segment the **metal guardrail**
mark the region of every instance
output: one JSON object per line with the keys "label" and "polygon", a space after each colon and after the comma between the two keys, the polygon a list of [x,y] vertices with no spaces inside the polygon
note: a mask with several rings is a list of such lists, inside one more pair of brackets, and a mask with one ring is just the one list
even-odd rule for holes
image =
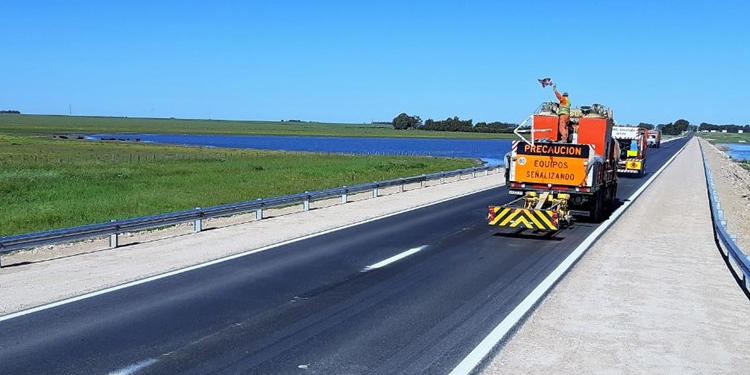
{"label": "metal guardrail", "polygon": [[435,173],[363,184],[261,199],[204,208],[119,220],[102,223],[65,228],[47,231],[0,237],[0,254],[26,248],[58,243],[69,242],[88,238],[109,236],[109,247],[118,247],[118,234],[194,221],[194,232],[202,231],[202,219],[225,216],[255,211],[257,220],[263,219],[263,209],[286,206],[302,203],[304,212],[308,210],[311,201],[341,196],[341,203],[348,202],[348,195],[371,191],[374,197],[378,197],[380,188],[399,186],[399,192],[403,192],[406,184],[419,183],[422,187],[428,181],[448,178],[470,174],[475,177],[478,172],[484,172],[486,176],[489,171],[502,168],[498,166],[487,166],[483,166]]}
{"label": "metal guardrail", "polygon": [[718,197],[708,163],[702,146],[699,141],[699,144],[702,156],[707,186],[715,239],[717,245],[728,262],[730,258],[742,274],[743,284],[746,293],[750,291],[750,258],[739,247],[735,241],[735,237],[729,233],[726,227],[726,222],[721,204]]}

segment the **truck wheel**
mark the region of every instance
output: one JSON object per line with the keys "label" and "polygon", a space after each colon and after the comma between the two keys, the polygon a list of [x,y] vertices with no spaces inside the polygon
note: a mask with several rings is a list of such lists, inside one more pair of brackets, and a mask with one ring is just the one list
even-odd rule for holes
{"label": "truck wheel", "polygon": [[608,189],[608,191],[606,205],[609,208],[613,208],[616,200],[617,194],[617,184],[615,183],[611,185],[610,185]]}
{"label": "truck wheel", "polygon": [[590,203],[589,216],[590,220],[594,222],[600,222],[603,214],[603,208],[604,194],[600,189],[594,196]]}

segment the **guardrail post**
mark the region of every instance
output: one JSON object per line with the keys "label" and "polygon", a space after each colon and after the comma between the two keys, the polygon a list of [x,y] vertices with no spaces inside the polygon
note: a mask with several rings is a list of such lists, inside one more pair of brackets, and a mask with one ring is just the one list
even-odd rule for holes
{"label": "guardrail post", "polygon": [[[117,248],[118,246],[118,233],[114,233],[110,235],[109,242],[109,247],[112,248]],[[111,222],[115,222],[116,220],[113,219],[109,221]]]}
{"label": "guardrail post", "polygon": [[378,186],[376,185],[373,189],[372,193],[372,197],[375,198],[377,198],[379,194]]}
{"label": "guardrail post", "polygon": [[485,169],[484,171],[484,175],[487,176],[488,176],[489,169]]}
{"label": "guardrail post", "polygon": [[344,187],[344,191],[341,196],[341,203],[344,204],[348,202],[348,198],[347,196],[348,188],[347,190],[345,185]]}
{"label": "guardrail post", "polygon": [[473,169],[472,172],[472,178],[476,178],[476,169]]}
{"label": "guardrail post", "polygon": [[[261,202],[261,206],[255,209],[255,220],[263,220],[263,205]],[[258,200],[261,200],[259,197]]]}
{"label": "guardrail post", "polygon": [[445,174],[441,173],[439,181],[440,184],[443,184],[444,182],[444,175]]}
{"label": "guardrail post", "polygon": [[420,188],[424,188],[426,180],[426,176],[424,174],[421,176],[420,183]]}
{"label": "guardrail post", "polygon": [[[194,232],[201,232],[202,230],[202,218],[200,217],[194,220]],[[200,207],[196,207],[195,210],[199,211],[200,209]]]}
{"label": "guardrail post", "polygon": [[[308,194],[303,202],[303,211],[308,211],[309,209],[310,200],[310,196]],[[309,191],[305,191],[306,195],[308,192]]]}
{"label": "guardrail post", "polygon": [[402,178],[401,181],[401,182],[399,186],[399,192],[402,193],[404,192],[404,182]]}

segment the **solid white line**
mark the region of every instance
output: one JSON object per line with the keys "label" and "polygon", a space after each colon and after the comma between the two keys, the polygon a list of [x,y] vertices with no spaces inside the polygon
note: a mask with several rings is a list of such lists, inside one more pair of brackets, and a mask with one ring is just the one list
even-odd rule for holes
{"label": "solid white line", "polygon": [[[8,314],[0,317],[0,322],[41,311],[93,297],[153,281],[190,271],[206,267],[279,247],[337,231],[349,228],[412,211],[433,205],[500,187],[505,183],[499,183],[499,184],[448,197],[444,199],[424,204],[376,217],[307,235],[293,239],[217,259],[180,269],[149,277],[73,297]],[[502,176],[501,172],[490,176]]]}
{"label": "solid white line", "polygon": [[637,190],[604,222],[593,232],[559,265],[517,306],[451,371],[450,375],[469,374],[477,367],[492,350],[508,333],[556,283],[574,264],[597,239],[605,231],[614,223],[617,219],[635,200],[662,172],[683,150],[689,142],[687,142],[647,181]]}
{"label": "solid white line", "polygon": [[158,361],[154,359],[148,359],[128,366],[124,368],[108,373],[108,375],[131,375],[142,369],[151,365]]}
{"label": "solid white line", "polygon": [[368,266],[362,269],[361,272],[366,272],[386,266],[392,263],[409,256],[414,254],[422,250],[427,247],[427,245],[424,245],[414,248],[408,250],[393,256],[374,264]]}

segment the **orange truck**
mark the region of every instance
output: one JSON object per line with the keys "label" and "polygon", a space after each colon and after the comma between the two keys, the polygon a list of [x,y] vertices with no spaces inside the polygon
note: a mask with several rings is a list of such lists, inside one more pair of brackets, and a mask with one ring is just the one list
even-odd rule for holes
{"label": "orange truck", "polygon": [[601,105],[584,106],[571,112],[572,143],[551,141],[558,138],[558,120],[555,103],[545,103],[513,132],[521,139],[513,142],[511,152],[506,155],[506,183],[511,194],[521,197],[505,205],[489,206],[488,225],[542,231],[556,231],[570,224],[574,216],[587,216],[597,222],[603,218],[606,207],[615,201],[617,189],[617,161],[620,153],[617,141],[611,137],[613,125],[612,111]]}
{"label": "orange truck", "polygon": [[646,156],[648,146],[647,141],[647,129],[642,127],[616,126],[613,129],[613,137],[617,140],[621,150],[618,163],[618,172],[625,174],[634,174],[639,177],[643,176],[645,172]]}

